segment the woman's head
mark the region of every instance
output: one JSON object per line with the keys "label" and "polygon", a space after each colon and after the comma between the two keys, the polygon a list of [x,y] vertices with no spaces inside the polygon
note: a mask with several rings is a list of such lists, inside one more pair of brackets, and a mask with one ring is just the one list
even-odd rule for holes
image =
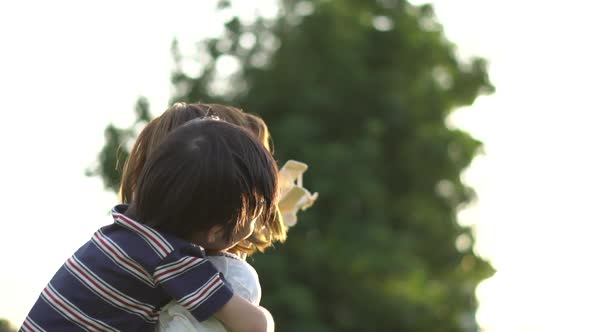
{"label": "woman's head", "polygon": [[[124,166],[120,191],[122,203],[130,203],[137,186],[139,176],[145,165],[147,159],[170,132],[174,129],[193,119],[200,119],[204,117],[214,117],[248,130],[270,151],[270,136],[266,125],[263,120],[256,116],[244,112],[234,107],[216,104],[198,104],[176,103],[158,117],[148,123],[139,135]],[[286,237],[286,231],[280,213],[276,213],[276,219],[264,227],[257,223],[252,236],[238,244],[233,251],[250,254],[256,250],[263,250],[276,240],[283,241]]]}
{"label": "woman's head", "polygon": [[199,119],[189,121],[171,132],[150,154],[137,180],[137,186],[129,210],[129,214],[144,223],[159,230],[196,242],[206,247],[216,250],[227,249],[251,234],[255,222],[265,226],[275,219],[278,191],[278,172],[275,161],[260,141],[245,129],[220,120],[208,119]]}

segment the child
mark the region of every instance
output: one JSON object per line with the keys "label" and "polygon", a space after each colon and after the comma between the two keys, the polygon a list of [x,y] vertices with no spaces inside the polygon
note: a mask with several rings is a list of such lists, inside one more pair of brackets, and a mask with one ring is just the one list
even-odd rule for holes
{"label": "child", "polygon": [[[232,253],[222,251],[217,253],[208,252],[208,258],[213,264],[225,277],[235,293],[255,305],[259,305],[261,298],[261,289],[257,273],[245,260]],[[280,199],[279,203],[280,211],[285,217],[285,221],[292,227],[296,222],[296,214],[301,209],[305,209],[312,205],[317,197],[317,192],[313,196],[303,187],[302,174],[307,170],[307,165],[290,159],[282,168],[279,174],[280,192]],[[183,307],[174,301],[163,308],[156,331],[163,332],[226,332],[224,326],[214,318],[199,322]]]}
{"label": "child", "polygon": [[250,236],[257,223],[263,227],[275,219],[278,191],[278,173],[274,161],[264,146],[248,132],[222,121],[205,119],[190,121],[174,130],[156,147],[147,159],[137,181],[131,205],[117,205],[113,211],[114,223],[102,228],[63,265],[44,290],[21,327],[21,331],[146,331],[154,328],[162,306],[174,299],[191,313],[197,320],[202,321],[214,316],[232,331],[265,331],[274,329],[272,318],[267,311],[234,295],[224,278],[204,256],[202,247],[221,252]]}
{"label": "child", "polygon": [[[259,117],[227,105],[198,103],[192,104],[180,102],[174,104],[162,114],[149,122],[141,132],[136,140],[123,168],[120,191],[121,201],[126,204],[131,202],[136,189],[139,176],[145,165],[146,160],[170,132],[174,129],[190,120],[206,117],[215,117],[245,129],[251,133],[271,152],[271,145],[270,133],[264,121]],[[252,235],[228,250],[242,258],[257,251],[262,251],[277,241],[283,242],[286,238],[286,228],[280,213],[277,213],[275,219],[266,225],[257,224]]]}

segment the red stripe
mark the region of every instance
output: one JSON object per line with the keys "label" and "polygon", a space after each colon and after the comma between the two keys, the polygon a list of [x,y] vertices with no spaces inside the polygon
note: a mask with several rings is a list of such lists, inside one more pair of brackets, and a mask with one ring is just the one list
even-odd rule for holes
{"label": "red stripe", "polygon": [[168,254],[171,251],[166,248],[165,248],[163,244],[151,234],[142,228],[135,224],[135,221],[129,219],[122,215],[115,215],[118,217],[129,223],[131,227],[132,227],[149,238],[156,243],[156,245],[166,253]]}
{"label": "red stripe", "polygon": [[[87,277],[88,281],[89,281],[96,287],[102,290],[106,293],[108,293],[111,297],[119,299],[119,301],[123,302],[124,304],[128,306],[142,311],[152,317],[158,316],[156,315],[158,314],[152,312],[133,303],[130,303],[126,301],[126,299],[117,297],[117,294],[112,293],[110,290],[104,287],[95,281],[94,281],[92,277],[90,276],[84,271],[77,266],[72,264],[71,268],[72,267],[80,273]],[[71,263],[74,261],[71,258],[67,260]]]}
{"label": "red stripe", "polygon": [[169,270],[162,272],[162,274],[157,274],[153,277],[157,280],[161,278],[163,279],[162,276],[178,270],[183,268],[190,264],[194,263],[196,259],[196,262],[200,262],[202,260],[198,258],[193,258],[195,259],[190,259],[186,262],[179,266]]}
{"label": "red stripe", "polygon": [[34,331],[45,331],[45,330],[38,326],[38,324],[33,321],[30,317],[27,317],[25,321],[24,323],[23,321],[23,325],[27,324],[31,325],[28,327],[30,328]]}
{"label": "red stripe", "polygon": [[145,274],[141,267],[140,267],[125,257],[120,255],[116,250],[111,247],[109,243],[102,238],[102,236],[96,236],[97,240],[103,244],[107,250],[121,260],[122,260],[128,265],[136,270],[136,272],[141,273],[139,274],[145,275]]}
{"label": "red stripe", "polygon": [[91,325],[101,331],[104,331],[109,332],[109,331],[104,329],[102,326],[98,325],[92,321],[87,319],[84,317],[79,315],[75,312],[71,311],[71,310],[59,301],[62,301],[56,298],[51,294],[47,291],[46,294],[48,296],[59,306],[63,308],[63,309],[71,314],[77,318],[78,320],[83,321],[89,325]]}
{"label": "red stripe", "polygon": [[158,242],[159,245],[166,251],[170,251],[171,249],[165,247],[170,247],[170,246],[161,236],[152,230],[147,227],[142,225],[135,221],[129,218],[124,215],[118,214],[118,216],[134,226],[136,228],[142,232],[146,232],[145,234],[150,237],[153,241]]}
{"label": "red stripe", "polygon": [[190,307],[193,303],[200,299],[203,295],[207,293],[207,291],[217,284],[217,281],[221,281],[221,280],[217,275],[217,277],[206,289],[201,292],[201,294],[192,300],[185,304],[186,307]]}
{"label": "red stripe", "polygon": [[[30,326],[26,320],[23,322],[23,326],[27,328],[27,329],[31,329],[32,331],[36,331],[38,330],[31,325]],[[27,318],[28,320],[28,317]]]}

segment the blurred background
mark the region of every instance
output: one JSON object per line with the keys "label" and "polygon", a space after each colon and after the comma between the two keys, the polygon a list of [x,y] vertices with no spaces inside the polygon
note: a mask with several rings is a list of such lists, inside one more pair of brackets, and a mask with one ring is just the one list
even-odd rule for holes
{"label": "blurred background", "polygon": [[450,0],[446,1],[354,0],[166,1],[89,2],[24,0],[0,2],[0,202],[3,214],[1,219],[0,332],[18,326],[54,272],[98,227],[110,223],[109,210],[116,202],[119,176],[115,160],[124,158],[139,130],[173,101],[216,102],[234,105],[263,117],[271,130],[278,162],[296,158],[311,165],[305,179],[306,187],[321,194],[314,207],[300,214],[298,225],[290,231],[288,241],[249,259],[259,272],[263,289],[263,304],[273,313],[279,331],[443,331],[531,332],[587,330],[585,303],[590,295],[587,234],[588,142],[590,138],[586,81],[590,74],[586,32],[590,32],[585,2]]}

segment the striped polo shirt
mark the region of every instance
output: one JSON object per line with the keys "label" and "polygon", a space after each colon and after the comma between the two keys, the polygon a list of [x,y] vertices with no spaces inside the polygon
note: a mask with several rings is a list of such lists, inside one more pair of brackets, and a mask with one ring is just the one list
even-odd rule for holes
{"label": "striped polo shirt", "polygon": [[127,205],[117,205],[113,210],[114,223],[98,230],[89,241],[74,253],[57,272],[43,291],[24,321],[20,331],[146,331],[154,329],[162,307],[173,299],[189,310],[200,321],[205,320],[220,309],[234,294],[221,275],[205,257],[200,247],[178,238],[157,231],[125,216]]}

